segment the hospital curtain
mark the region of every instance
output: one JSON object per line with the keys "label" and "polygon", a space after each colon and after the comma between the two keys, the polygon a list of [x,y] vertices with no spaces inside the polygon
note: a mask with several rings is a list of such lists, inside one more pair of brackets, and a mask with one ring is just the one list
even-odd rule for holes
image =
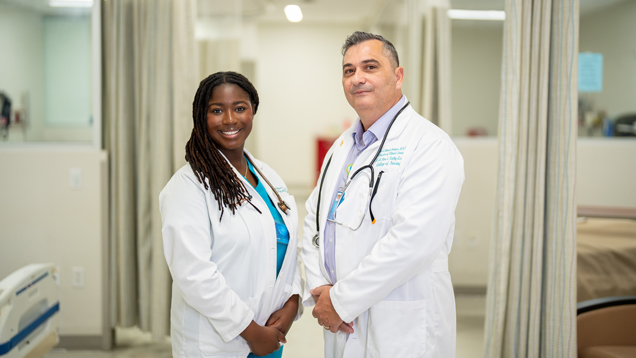
{"label": "hospital curtain", "polygon": [[405,41],[399,38],[395,45],[399,48],[403,48],[405,55],[402,62],[405,69],[405,76],[403,91],[409,99],[414,109],[419,112],[426,118],[439,126],[451,135],[451,94],[450,89],[451,77],[451,22],[447,15],[450,5],[450,0],[407,0],[404,9],[407,21]]}
{"label": "hospital curtain", "polygon": [[110,0],[103,3],[104,119],[104,142],[110,158],[110,217],[112,317],[114,326],[123,327],[138,326],[143,330],[152,332],[155,338],[160,339],[169,333],[170,277],[163,254],[158,195],[171,176],[184,162],[184,147],[191,130],[191,104],[196,88],[196,44],[194,36],[194,25],[196,18],[196,0]]}
{"label": "hospital curtain", "polygon": [[421,104],[421,112],[423,116],[439,126],[450,135],[451,133],[451,95],[450,91],[451,73],[451,24],[447,14],[449,7],[448,1],[435,0],[437,1],[429,1],[429,5],[426,10],[423,71],[423,86]]}
{"label": "hospital curtain", "polygon": [[491,246],[491,258],[485,327],[485,357],[576,357],[576,282],[575,211],[574,188],[577,129],[577,109],[578,0],[506,0],[506,14],[499,123],[499,166],[494,234]]}

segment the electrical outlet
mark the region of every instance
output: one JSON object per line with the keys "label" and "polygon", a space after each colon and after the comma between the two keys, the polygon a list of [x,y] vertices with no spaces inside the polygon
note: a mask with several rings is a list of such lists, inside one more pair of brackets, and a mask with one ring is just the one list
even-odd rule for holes
{"label": "electrical outlet", "polygon": [[84,267],[73,267],[72,270],[72,286],[78,288],[83,288],[85,285],[85,271]]}
{"label": "electrical outlet", "polygon": [[70,187],[76,189],[78,189],[82,187],[82,172],[81,168],[71,168],[70,171]]}
{"label": "electrical outlet", "polygon": [[52,271],[52,277],[55,283],[59,286],[61,285],[61,278],[60,274],[61,270],[59,266],[56,266]]}

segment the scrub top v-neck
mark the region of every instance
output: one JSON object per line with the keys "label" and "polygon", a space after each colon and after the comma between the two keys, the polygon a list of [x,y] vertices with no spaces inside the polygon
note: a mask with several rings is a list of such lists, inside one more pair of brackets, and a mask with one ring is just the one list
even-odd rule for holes
{"label": "scrub top v-neck", "polygon": [[[278,275],[282,266],[289,241],[289,232],[280,214],[273,203],[261,181],[256,174],[251,162],[248,160],[249,169],[257,182],[257,186],[254,188],[267,205],[270,212],[275,222],[277,242],[277,260],[276,275]],[[265,356],[259,358],[281,358],[282,356],[283,346],[279,350]],[[247,358],[257,358],[254,354],[250,353]]]}
{"label": "scrub top v-neck", "polygon": [[276,273],[277,277],[282,265],[289,241],[289,232],[281,215],[273,203],[261,181],[256,174],[251,162],[247,160],[250,172],[252,173],[257,182],[255,189],[267,205],[270,212],[275,222],[277,242],[277,262]]}

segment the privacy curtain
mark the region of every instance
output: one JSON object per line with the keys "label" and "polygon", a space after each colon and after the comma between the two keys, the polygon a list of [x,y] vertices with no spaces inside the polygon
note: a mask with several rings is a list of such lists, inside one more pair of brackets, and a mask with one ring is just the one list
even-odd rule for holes
{"label": "privacy curtain", "polygon": [[184,162],[185,144],[192,128],[191,107],[197,83],[194,26],[196,18],[196,0],[111,0],[103,2],[104,112],[104,142],[110,156],[110,197],[111,281],[114,325],[121,327],[139,326],[143,330],[152,332],[155,339],[163,338],[169,332],[170,276],[163,254],[158,195],[171,176]]}
{"label": "privacy curtain", "polygon": [[439,126],[449,134],[451,134],[451,94],[450,90],[451,72],[451,23],[447,13],[449,9],[449,1],[431,0],[426,10],[425,39],[423,69],[422,112],[423,116]]}
{"label": "privacy curtain", "polygon": [[575,204],[574,195],[576,144],[578,23],[579,9],[578,0],[506,0],[506,13],[499,126],[499,166],[494,237],[492,243],[485,329],[485,357],[576,357],[576,297]]}

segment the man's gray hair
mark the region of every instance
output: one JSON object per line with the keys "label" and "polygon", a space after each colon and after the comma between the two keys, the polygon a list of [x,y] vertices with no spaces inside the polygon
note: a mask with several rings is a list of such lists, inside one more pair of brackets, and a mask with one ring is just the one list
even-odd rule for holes
{"label": "man's gray hair", "polygon": [[371,40],[380,40],[383,44],[383,52],[386,57],[390,60],[391,64],[394,69],[399,66],[399,60],[397,52],[393,44],[389,41],[380,35],[360,31],[356,31],[348,37],[342,47],[342,55],[344,56],[349,48],[353,46],[357,45],[363,42]]}

